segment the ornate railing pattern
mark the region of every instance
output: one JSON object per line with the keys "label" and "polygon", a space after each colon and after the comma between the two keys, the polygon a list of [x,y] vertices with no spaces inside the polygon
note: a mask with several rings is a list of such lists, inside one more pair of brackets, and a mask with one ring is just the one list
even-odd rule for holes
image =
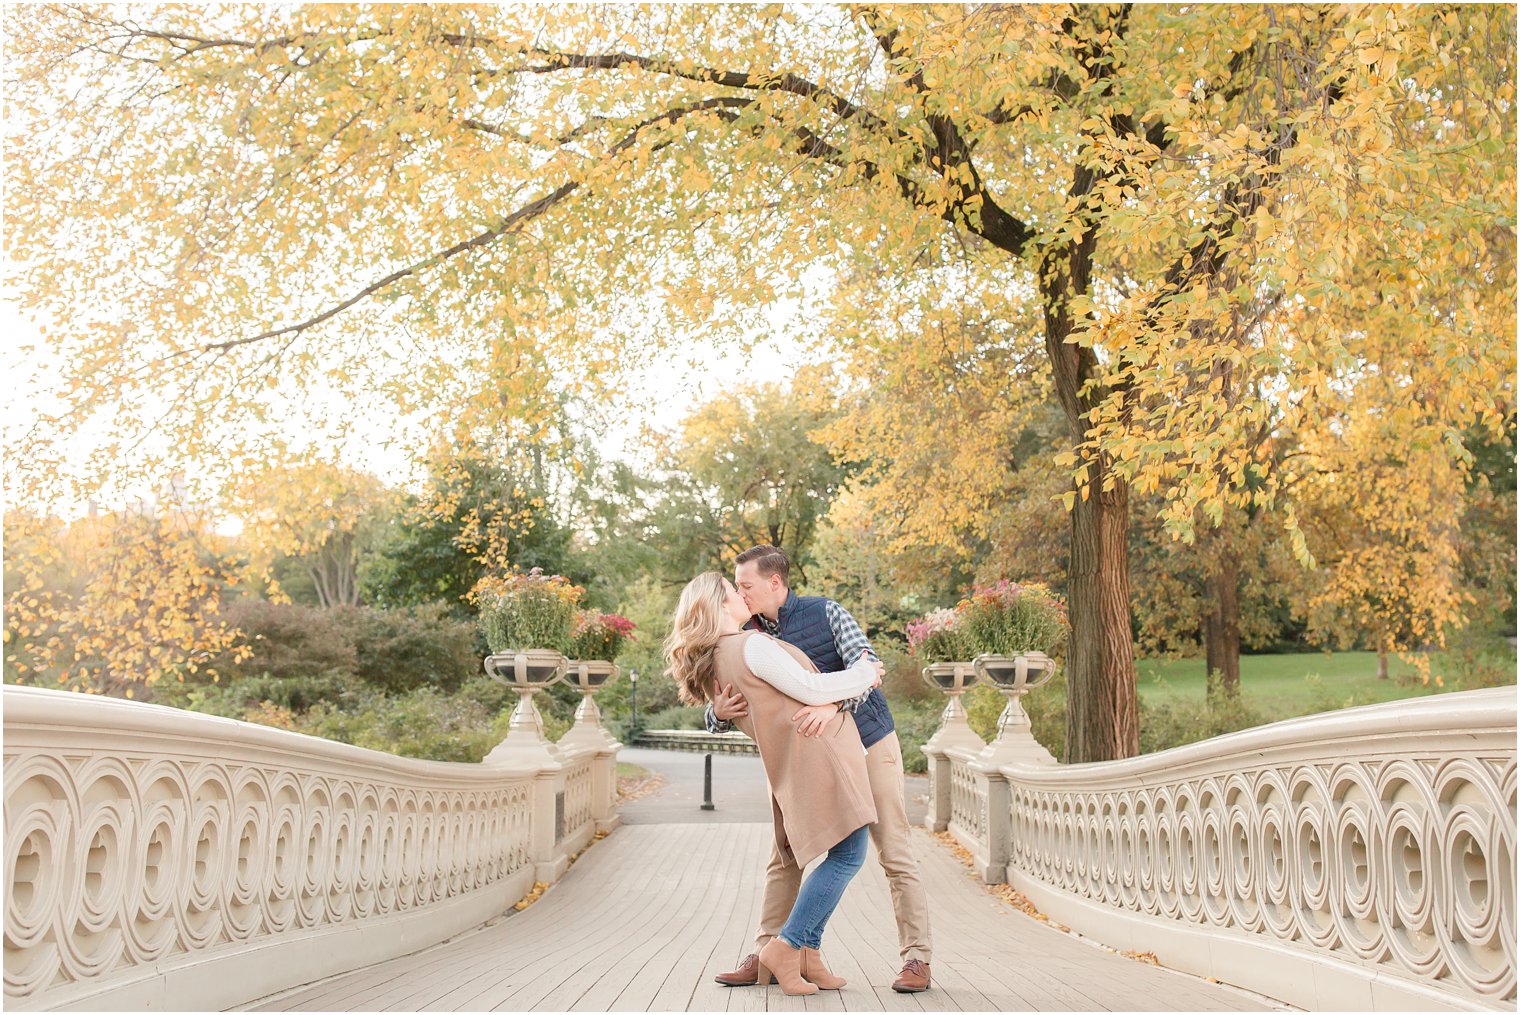
{"label": "ornate railing pattern", "polygon": [[979,842],[986,838],[987,795],[985,782],[978,779],[970,764],[975,758],[974,753],[953,749],[948,753],[951,760],[951,788],[950,829],[963,840]]}
{"label": "ornate railing pattern", "polygon": [[[1512,689],[1449,694],[1306,717],[1126,761],[1084,765],[996,764],[997,743],[974,760],[968,751],[945,751],[957,797],[965,780],[979,780],[994,802],[1006,795],[1009,823],[969,836],[970,827],[953,818],[949,827],[977,854],[1056,918],[1108,943],[1157,951],[1166,964],[1248,986],[1306,1007],[1394,1007],[1422,1001],[1511,1008],[1516,997],[1515,944],[1516,709]],[[1267,951],[1221,948],[1221,932]]]}
{"label": "ornate railing pattern", "polygon": [[564,839],[574,840],[584,835],[594,822],[593,769],[593,757],[588,755],[567,765],[564,775],[565,780],[564,799]]}
{"label": "ornate railing pattern", "polygon": [[416,948],[488,920],[525,894],[535,880],[553,880],[566,862],[553,841],[556,791],[566,792],[566,829],[584,842],[612,804],[594,799],[594,764],[615,765],[611,752],[567,751],[562,764],[473,766],[405,759],[271,728],[110,698],[6,687],[4,752],[6,888],[4,975],[7,1007],[213,1007],[238,1005],[268,992]]}

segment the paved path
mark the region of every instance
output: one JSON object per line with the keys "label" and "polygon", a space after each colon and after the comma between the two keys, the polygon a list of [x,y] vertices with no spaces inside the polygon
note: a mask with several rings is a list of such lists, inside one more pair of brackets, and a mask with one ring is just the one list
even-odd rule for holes
{"label": "paved path", "polygon": [[[419,953],[335,977],[267,999],[254,1010],[782,1011],[1265,1010],[1262,1004],[1240,992],[1124,958],[1032,920],[983,890],[961,863],[924,831],[913,832],[930,900],[935,944],[934,989],[919,995],[898,995],[889,988],[900,965],[887,885],[874,856],[849,888],[829,927],[823,950],[833,969],[849,981],[843,991],[789,999],[778,987],[729,989],[711,980],[750,949],[771,833],[769,823],[725,819],[754,804],[753,778],[741,780],[735,758],[723,758],[729,777],[716,795],[720,811],[677,822],[657,820],[661,814],[692,818],[690,777],[683,762],[654,762],[673,780],[660,799],[631,802],[628,824],[588,850],[562,880],[528,909]],[[692,755],[697,773],[696,802],[700,803],[700,755]]]}
{"label": "paved path", "polygon": [[[703,799],[703,753],[693,752],[625,748],[619,752],[619,761],[641,767],[664,776],[667,784],[660,792],[624,804],[620,810],[624,824],[675,823],[768,823],[772,817],[762,764],[757,756],[713,753],[713,812],[699,810]],[[910,823],[922,824],[926,812],[928,784],[925,775],[908,775],[905,796]]]}

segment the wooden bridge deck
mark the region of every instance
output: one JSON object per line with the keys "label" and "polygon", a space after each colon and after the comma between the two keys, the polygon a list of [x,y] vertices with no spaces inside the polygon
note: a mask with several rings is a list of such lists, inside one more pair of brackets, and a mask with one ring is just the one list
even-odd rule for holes
{"label": "wooden bridge deck", "polygon": [[586,852],[563,879],[530,908],[413,955],[341,975],[266,999],[253,1010],[790,1011],[1267,1010],[1267,1006],[1246,994],[1114,954],[1030,918],[984,890],[946,849],[921,830],[914,833],[930,900],[935,950],[932,991],[899,996],[889,988],[900,966],[887,884],[874,855],[848,890],[823,942],[831,967],[850,982],[842,991],[790,998],[777,987],[723,988],[712,975],[732,966],[750,948],[771,832],[767,823],[628,824]]}

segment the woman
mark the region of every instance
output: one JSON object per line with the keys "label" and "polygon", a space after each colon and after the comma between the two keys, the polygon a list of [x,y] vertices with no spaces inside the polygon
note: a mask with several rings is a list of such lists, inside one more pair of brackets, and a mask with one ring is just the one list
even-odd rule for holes
{"label": "woman", "polygon": [[881,682],[876,662],[865,656],[847,671],[819,675],[802,652],[764,634],[743,629],[751,616],[743,598],[723,576],[711,571],[692,580],[682,591],[665,653],[683,700],[695,705],[712,700],[720,687],[729,685],[745,694],[749,714],[736,721],[758,746],[770,784],[777,847],[800,868],[826,852],[828,856],[804,881],[787,923],[759,953],[759,983],[767,984],[773,974],[787,994],[813,994],[820,987],[836,989],[845,983],[824,967],[818,953],[825,925],[847,885],[865,859],[868,825],[876,821],[862,744],[852,715],[842,712],[821,737],[801,737],[791,721],[800,704],[817,705],[855,697]]}

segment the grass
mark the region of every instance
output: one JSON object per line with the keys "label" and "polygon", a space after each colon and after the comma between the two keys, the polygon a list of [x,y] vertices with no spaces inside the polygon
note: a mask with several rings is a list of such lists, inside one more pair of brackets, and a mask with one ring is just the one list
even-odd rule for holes
{"label": "grass", "polygon": [[[1246,700],[1265,713],[1280,718],[1329,709],[1421,696],[1453,689],[1516,683],[1516,653],[1505,642],[1485,642],[1479,649],[1430,652],[1430,683],[1422,683],[1415,666],[1393,655],[1389,659],[1389,679],[1378,679],[1376,652],[1321,652],[1241,656],[1241,688]],[[1151,704],[1202,703],[1205,699],[1205,670],[1202,658],[1171,660],[1136,660],[1138,689],[1142,699]]]}
{"label": "grass", "polygon": [[616,776],[620,779],[641,779],[647,777],[651,774],[648,770],[640,766],[620,761],[616,765]]}

